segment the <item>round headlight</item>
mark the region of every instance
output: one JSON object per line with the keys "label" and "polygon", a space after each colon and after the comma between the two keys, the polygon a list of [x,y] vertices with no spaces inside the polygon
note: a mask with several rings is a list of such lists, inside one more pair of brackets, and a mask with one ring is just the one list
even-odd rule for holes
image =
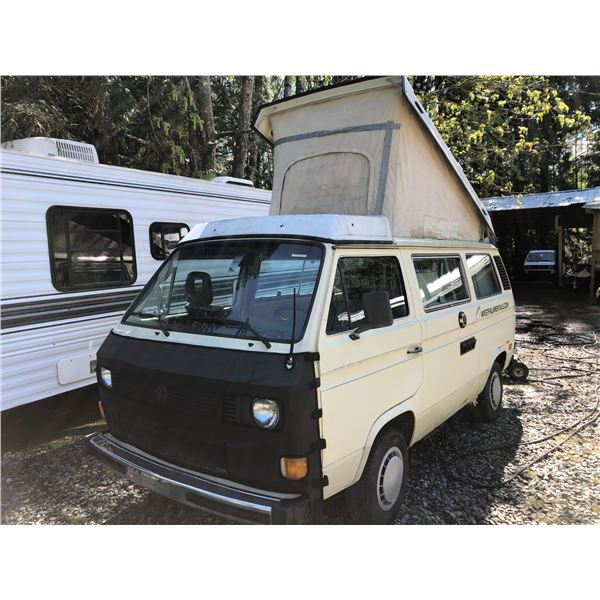
{"label": "round headlight", "polygon": [[112,388],[112,374],[110,370],[106,368],[102,367],[100,369],[100,376],[103,383],[107,388]]}
{"label": "round headlight", "polygon": [[260,427],[266,429],[272,429],[279,423],[279,408],[277,402],[267,399],[254,399],[252,406],[252,411],[255,422]]}

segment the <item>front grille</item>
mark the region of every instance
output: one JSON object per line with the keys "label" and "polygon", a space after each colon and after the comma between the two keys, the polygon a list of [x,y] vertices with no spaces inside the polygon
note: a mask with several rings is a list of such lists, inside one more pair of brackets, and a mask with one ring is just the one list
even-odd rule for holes
{"label": "front grille", "polygon": [[222,415],[223,421],[233,423],[240,423],[240,418],[239,399],[234,396],[225,396],[222,400]]}
{"label": "front grille", "polygon": [[509,278],[501,257],[498,255],[494,255],[493,257],[501,279],[502,283],[504,289],[507,290],[511,289],[511,286]]}

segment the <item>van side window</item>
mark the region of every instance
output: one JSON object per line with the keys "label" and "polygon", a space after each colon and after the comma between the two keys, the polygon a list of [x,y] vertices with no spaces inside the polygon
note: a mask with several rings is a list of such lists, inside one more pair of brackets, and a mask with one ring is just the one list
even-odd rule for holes
{"label": "van side window", "polygon": [[109,288],[130,285],[135,281],[136,273],[132,217],[128,212],[121,210],[54,206],[49,208],[46,214],[52,280],[54,287],[60,291],[70,291]]}
{"label": "van side window", "polygon": [[461,261],[459,256],[424,256],[420,257],[413,257],[413,261],[421,297],[425,310],[432,310],[468,300],[469,296],[463,278],[460,265]]}
{"label": "van side window", "polygon": [[187,224],[181,223],[154,222],[150,226],[149,230],[150,236],[150,244],[151,254],[154,259],[163,261],[169,255],[176,245],[190,230]]}
{"label": "van side window", "polygon": [[326,330],[327,334],[332,334],[353,329],[363,323],[365,318],[361,295],[371,291],[387,291],[390,298],[390,303],[394,319],[408,315],[408,307],[404,286],[398,261],[395,257],[347,257],[339,259],[334,282]]}
{"label": "van side window", "polygon": [[472,255],[467,255],[467,263],[477,298],[482,299],[501,293],[501,286],[497,276],[490,256],[486,254],[474,254]]}

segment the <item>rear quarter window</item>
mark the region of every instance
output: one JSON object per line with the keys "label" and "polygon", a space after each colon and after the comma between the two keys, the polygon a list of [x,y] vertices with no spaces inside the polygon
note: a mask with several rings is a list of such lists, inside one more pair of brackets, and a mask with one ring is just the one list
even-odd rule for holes
{"label": "rear quarter window", "polygon": [[498,294],[502,291],[501,286],[492,262],[490,255],[486,254],[472,254],[467,256],[467,265],[474,289],[476,297],[480,299],[486,298]]}
{"label": "rear quarter window", "polygon": [[459,256],[413,256],[413,262],[421,299],[425,310],[430,311],[469,301],[469,296],[461,266],[461,260]]}

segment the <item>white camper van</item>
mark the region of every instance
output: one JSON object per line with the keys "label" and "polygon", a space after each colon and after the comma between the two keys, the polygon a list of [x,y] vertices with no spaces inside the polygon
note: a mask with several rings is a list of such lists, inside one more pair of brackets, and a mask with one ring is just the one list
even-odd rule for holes
{"label": "white camper van", "polygon": [[90,144],[44,138],[31,138],[4,143],[0,154],[2,207],[2,289],[1,322],[2,410],[95,383],[96,351],[108,333],[157,268],[194,225],[215,219],[266,215],[269,209],[270,192],[253,188],[251,182],[226,178],[207,181],[98,164],[96,149]]}
{"label": "white camper van", "polygon": [[493,232],[489,217],[402,77],[371,79],[303,95],[262,107],[255,126],[276,148],[273,203],[269,217],[215,221],[180,243],[113,330],[98,352],[98,375],[102,407],[110,430],[87,437],[90,448],[107,464],[135,482],[193,507],[262,523],[302,523],[317,518],[325,500],[343,491],[351,514],[358,522],[387,523],[396,519],[409,470],[408,449],[464,406],[485,422],[496,418],[502,407],[502,374],[513,356],[515,313],[510,283],[497,250],[488,240]]}
{"label": "white camper van", "polygon": [[526,257],[523,266],[523,273],[530,278],[550,277],[554,275],[556,268],[556,250],[531,250]]}

